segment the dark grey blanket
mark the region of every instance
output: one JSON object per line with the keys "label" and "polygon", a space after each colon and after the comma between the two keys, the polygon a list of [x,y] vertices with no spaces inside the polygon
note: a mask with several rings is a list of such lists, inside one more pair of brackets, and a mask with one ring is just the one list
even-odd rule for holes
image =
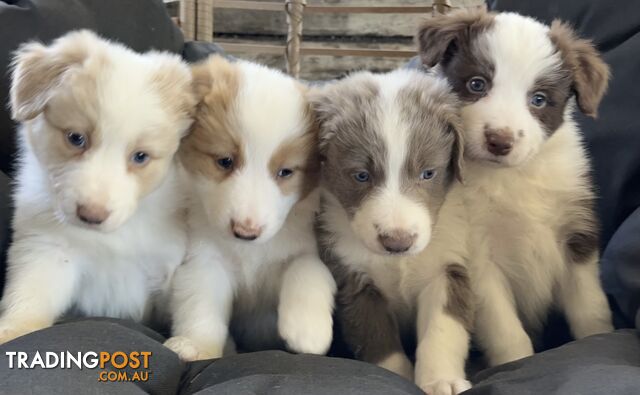
{"label": "dark grey blanket", "polygon": [[[161,345],[165,338],[143,326],[124,321],[105,319],[88,319],[61,324],[17,339],[0,347],[0,394],[22,394],[26,393],[54,395],[75,393],[124,394],[151,393],[158,394],[276,394],[287,395],[310,394],[351,394],[388,395],[421,394],[420,390],[411,383],[390,372],[372,365],[352,360],[305,355],[294,355],[279,351],[269,351],[237,355],[220,359],[183,364],[175,354]],[[473,378],[475,385],[468,395],[524,395],[528,394],[567,395],[637,394],[640,387],[640,338],[636,330],[620,330],[614,333],[594,336],[518,361],[481,372]],[[109,351],[151,351],[149,370],[151,374],[148,382],[98,382],[99,369],[36,369],[26,370],[10,369],[6,352],[23,351],[30,353],[52,351]]]}

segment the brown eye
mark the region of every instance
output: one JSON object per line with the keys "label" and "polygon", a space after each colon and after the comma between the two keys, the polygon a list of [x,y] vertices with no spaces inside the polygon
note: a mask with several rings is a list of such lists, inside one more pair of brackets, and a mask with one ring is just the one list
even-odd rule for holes
{"label": "brown eye", "polygon": [[481,94],[485,93],[487,89],[487,84],[488,86],[486,79],[482,77],[477,76],[472,78],[467,82],[467,89],[472,93],[477,94]]}

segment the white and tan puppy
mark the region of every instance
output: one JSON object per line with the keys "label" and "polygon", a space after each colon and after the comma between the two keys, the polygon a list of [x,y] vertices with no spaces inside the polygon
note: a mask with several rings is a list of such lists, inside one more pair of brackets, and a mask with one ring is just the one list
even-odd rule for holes
{"label": "white and tan puppy", "polygon": [[577,38],[571,28],[557,21],[547,26],[527,17],[511,13],[464,12],[429,20],[421,27],[418,37],[422,62],[447,78],[464,103],[462,113],[465,136],[466,175],[463,193],[469,216],[471,268],[471,277],[478,301],[475,328],[478,340],[492,365],[508,362],[534,353],[528,332],[540,329],[551,307],[556,306],[564,312],[574,337],[579,338],[612,330],[610,310],[599,280],[598,224],[594,209],[593,186],[589,176],[590,167],[573,114],[576,105],[586,115],[595,117],[599,103],[608,85],[609,70],[590,41]]}
{"label": "white and tan puppy", "polygon": [[19,134],[21,148],[15,194],[14,239],[9,251],[8,281],[2,302],[2,316],[0,320],[0,343],[49,325],[66,312],[144,320],[154,308],[152,300],[168,289],[170,276],[183,258],[186,242],[182,213],[177,210],[181,199],[175,173],[174,154],[191,122],[190,114],[195,104],[191,91],[191,74],[175,55],[151,52],[141,56],[117,44],[106,41],[87,31],[68,33],[47,47],[37,43],[24,44],[16,53],[11,91],[12,118],[21,123]]}
{"label": "white and tan puppy", "polygon": [[[470,327],[472,322],[472,298],[466,266],[465,245],[464,208],[460,199],[445,197],[459,176],[462,153],[460,135],[459,103],[445,79],[432,77],[414,70],[400,70],[385,74],[358,73],[321,89],[314,95],[313,102],[319,118],[322,165],[322,209],[318,226],[322,258],[332,270],[338,285],[336,312],[341,335],[356,358],[379,365],[415,381],[427,393],[448,394],[469,389],[464,369],[468,348]],[[403,340],[417,335],[416,369],[404,352]],[[459,251],[450,250],[450,245],[459,245]]]}
{"label": "white and tan puppy", "polygon": [[173,315],[173,336],[165,344],[186,360],[221,357],[230,329],[238,349],[247,351],[286,346],[296,352],[326,354],[332,339],[332,315],[335,284],[331,275],[318,256],[313,224],[318,207],[317,174],[319,163],[317,155],[317,132],[303,86],[280,72],[247,62],[232,63],[214,56],[193,68],[194,82],[201,99],[191,133],[180,150],[180,157],[190,176],[192,198],[189,208],[189,248],[187,261],[177,270],[174,280],[171,308]]}

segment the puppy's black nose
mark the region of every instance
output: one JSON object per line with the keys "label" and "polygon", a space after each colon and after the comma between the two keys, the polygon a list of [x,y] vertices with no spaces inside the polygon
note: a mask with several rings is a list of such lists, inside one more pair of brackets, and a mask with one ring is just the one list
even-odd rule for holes
{"label": "puppy's black nose", "polygon": [[409,250],[417,238],[417,234],[410,234],[409,232],[401,230],[393,230],[393,231],[386,233],[378,235],[378,239],[381,244],[387,252],[394,253],[403,253]]}
{"label": "puppy's black nose", "polygon": [[98,225],[102,223],[109,217],[110,213],[107,209],[102,206],[90,204],[85,205],[83,204],[79,204],[76,210],[76,214],[79,219],[84,222],[91,225]]}
{"label": "puppy's black nose", "polygon": [[485,134],[487,145],[487,150],[494,155],[499,156],[504,156],[508,155],[511,151],[514,145],[514,138],[513,134],[510,130],[506,129],[501,129],[499,130],[487,130]]}

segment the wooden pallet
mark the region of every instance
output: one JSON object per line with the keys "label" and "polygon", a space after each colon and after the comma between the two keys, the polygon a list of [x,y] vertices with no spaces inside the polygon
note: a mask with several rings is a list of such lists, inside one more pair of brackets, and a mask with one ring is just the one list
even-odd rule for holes
{"label": "wooden pallet", "polygon": [[[414,49],[385,49],[342,47],[336,48],[309,44],[303,45],[303,16],[309,14],[418,14],[424,16],[448,12],[453,9],[452,0],[434,0],[428,5],[401,4],[392,5],[386,4],[375,5],[307,4],[307,0],[260,1],[238,0],[180,0],[180,24],[187,40],[213,41],[214,28],[214,9],[286,13],[286,45],[279,45],[274,43],[246,42],[227,40],[219,43],[225,50],[232,53],[285,55],[286,69],[293,76],[298,77],[300,73],[300,61],[302,56],[345,56],[385,58],[408,58],[415,55]],[[483,8],[484,0],[465,0],[465,4]]]}

